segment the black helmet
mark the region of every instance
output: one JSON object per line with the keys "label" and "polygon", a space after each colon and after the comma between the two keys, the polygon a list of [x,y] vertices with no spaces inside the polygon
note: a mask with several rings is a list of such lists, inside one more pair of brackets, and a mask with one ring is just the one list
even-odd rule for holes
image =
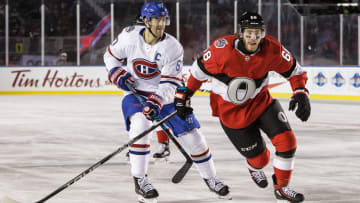
{"label": "black helmet", "polygon": [[264,21],[262,17],[262,16],[257,13],[251,12],[244,12],[241,16],[239,22],[240,20],[240,33],[243,33],[243,30],[247,28],[261,29],[264,33],[265,29]]}

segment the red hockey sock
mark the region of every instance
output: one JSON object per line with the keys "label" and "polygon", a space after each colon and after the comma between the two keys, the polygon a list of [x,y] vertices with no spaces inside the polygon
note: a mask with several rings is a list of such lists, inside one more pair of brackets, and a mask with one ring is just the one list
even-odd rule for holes
{"label": "red hockey sock", "polygon": [[162,143],[170,140],[169,139],[169,138],[164,131],[165,130],[158,130],[160,131],[156,131],[158,139],[158,143]]}
{"label": "red hockey sock", "polygon": [[266,147],[265,150],[259,155],[255,157],[251,158],[247,158],[247,160],[250,166],[252,166],[254,168],[259,169],[263,168],[269,163],[270,157],[270,153],[268,149]]}
{"label": "red hockey sock", "polygon": [[282,187],[287,186],[289,184],[292,172],[292,170],[282,170],[274,167],[274,170],[277,181],[277,184]]}

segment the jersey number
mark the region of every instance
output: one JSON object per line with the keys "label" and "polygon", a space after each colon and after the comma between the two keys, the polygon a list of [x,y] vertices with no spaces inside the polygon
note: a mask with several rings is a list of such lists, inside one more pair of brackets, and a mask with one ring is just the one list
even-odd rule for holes
{"label": "jersey number", "polygon": [[118,38],[117,36],[113,42],[112,41],[112,46],[113,46],[118,42]]}
{"label": "jersey number", "polygon": [[286,61],[290,62],[291,60],[291,58],[288,52],[284,50],[282,52],[282,56]]}
{"label": "jersey number", "polygon": [[210,59],[211,57],[211,51],[209,50],[210,51],[206,51],[203,56],[204,61],[206,61]]}
{"label": "jersey number", "polygon": [[181,69],[182,61],[180,60],[178,60],[177,63],[176,67],[176,71],[182,70]]}

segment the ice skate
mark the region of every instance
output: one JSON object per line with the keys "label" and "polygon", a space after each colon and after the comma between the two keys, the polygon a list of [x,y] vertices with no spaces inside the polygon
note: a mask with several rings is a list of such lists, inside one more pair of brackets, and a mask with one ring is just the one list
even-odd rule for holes
{"label": "ice skate", "polygon": [[263,188],[267,187],[268,183],[265,173],[261,170],[255,170],[249,169],[249,170],[251,177],[258,187]]}
{"label": "ice skate", "polygon": [[227,199],[231,200],[233,198],[230,195],[229,187],[223,183],[223,182],[218,179],[214,177],[209,179],[204,179],[205,182],[210,190],[211,191],[217,194],[220,199]]}
{"label": "ice skate", "polygon": [[165,141],[165,142],[160,143],[158,152],[157,152],[153,154],[153,158],[155,158],[157,160],[165,159],[163,160],[168,161],[169,155],[170,157],[169,141]]}
{"label": "ice skate", "polygon": [[146,176],[140,178],[134,177],[135,189],[135,191],[138,195],[138,201],[141,203],[157,203],[157,198],[159,195],[157,191],[150,182],[149,180]]}
{"label": "ice skate", "polygon": [[272,177],[274,184],[274,193],[276,198],[278,202],[285,202],[283,201],[294,203],[298,203],[304,201],[304,195],[296,192],[288,186],[280,187],[282,186],[277,185],[276,177],[274,174]]}

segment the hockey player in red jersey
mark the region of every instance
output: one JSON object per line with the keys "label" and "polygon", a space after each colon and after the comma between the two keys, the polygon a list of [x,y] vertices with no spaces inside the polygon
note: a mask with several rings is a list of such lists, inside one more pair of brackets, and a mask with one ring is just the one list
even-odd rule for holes
{"label": "hockey player in red jersey", "polygon": [[186,120],[186,115],[192,112],[190,105],[190,98],[200,87],[202,83],[212,77],[212,88],[210,94],[210,103],[213,116],[219,117],[222,128],[232,143],[241,154],[246,157],[246,164],[249,170],[251,177],[259,187],[264,188],[268,185],[267,179],[262,169],[269,163],[270,154],[260,133],[260,129],[269,137],[276,150],[273,162],[274,173],[272,177],[274,185],[275,198],[292,202],[300,202],[304,201],[304,195],[293,190],[289,185],[293,169],[296,146],[296,139],[283,110],[279,102],[272,98],[268,90],[269,71],[276,71],[288,80],[293,91],[293,95],[290,100],[289,110],[294,110],[297,117],[303,121],[308,121],[311,109],[308,95],[308,91],[305,87],[307,79],[307,74],[296,61],[294,57],[274,38],[265,34],[265,27],[262,17],[256,13],[245,12],[240,19],[240,31],[236,34],[218,38],[194,63],[191,68],[191,73],[186,87],[178,88],[175,95],[175,107],[180,117]]}

